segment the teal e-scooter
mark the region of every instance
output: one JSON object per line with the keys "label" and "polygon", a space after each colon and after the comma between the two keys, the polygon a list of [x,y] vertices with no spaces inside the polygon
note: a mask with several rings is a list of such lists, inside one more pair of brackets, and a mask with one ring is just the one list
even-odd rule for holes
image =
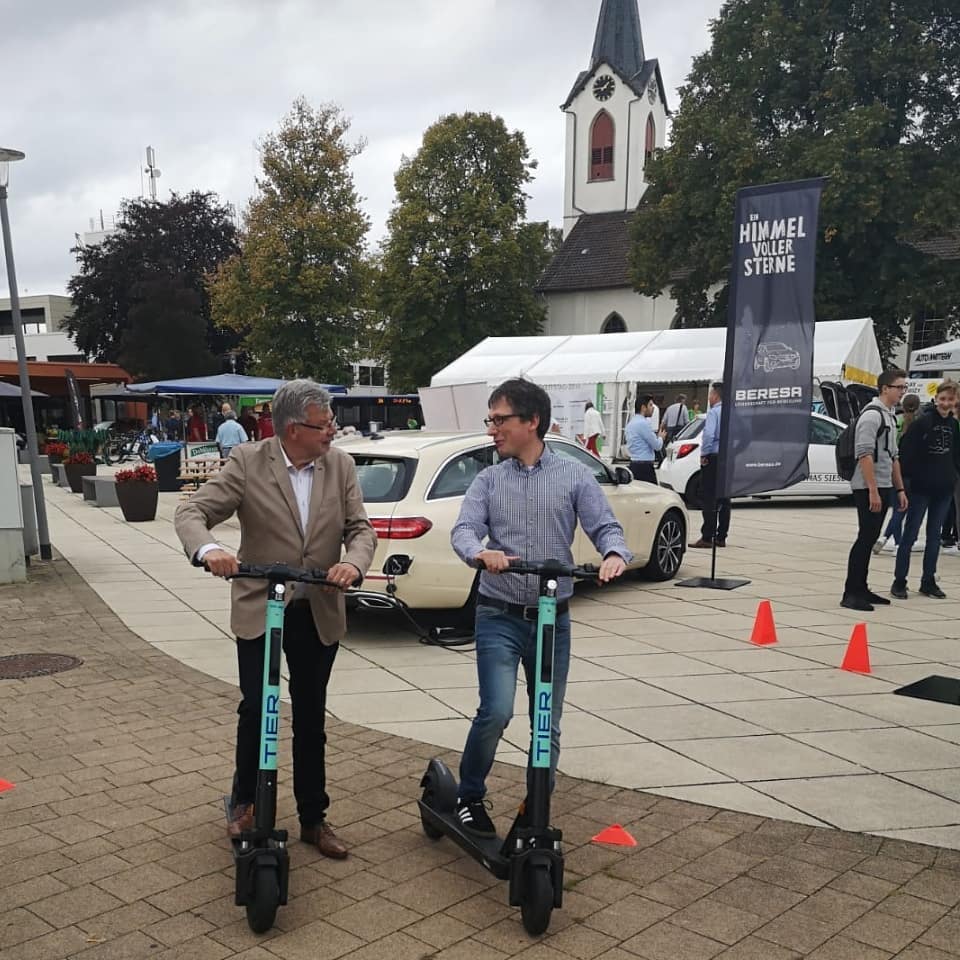
{"label": "teal e-scooter", "polygon": [[[289,858],[287,847],[288,832],[276,828],[277,784],[280,720],[280,667],[283,639],[286,584],[292,582],[327,585],[326,571],[301,569],[278,563],[267,565],[250,565],[241,563],[236,578],[266,579],[269,589],[266,611],[259,758],[253,829],[242,833],[232,844],[236,869],[235,903],[246,908],[247,922],[253,932],[263,933],[272,927],[278,907],[287,903],[288,893]],[[229,798],[225,798],[225,805],[229,819]]]}
{"label": "teal e-scooter", "polygon": [[529,757],[530,772],[528,794],[506,838],[482,838],[465,831],[455,814],[458,781],[440,758],[431,758],[420,785],[424,789],[418,802],[423,831],[432,841],[447,836],[500,880],[509,880],[509,905],[520,907],[523,926],[532,935],[542,934],[549,925],[553,909],[562,907],[563,878],[562,832],[550,825],[550,768],[557,577],[567,576],[579,579],[597,579],[597,566],[571,566],[552,559],[542,563],[511,561],[508,572],[538,576],[541,580],[536,615],[538,640],[532,706],[532,724]]}

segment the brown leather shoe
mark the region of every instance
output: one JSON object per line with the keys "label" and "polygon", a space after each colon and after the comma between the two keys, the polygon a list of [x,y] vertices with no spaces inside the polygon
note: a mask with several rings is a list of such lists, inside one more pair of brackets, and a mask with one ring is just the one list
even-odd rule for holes
{"label": "brown leather shoe", "polygon": [[348,848],[336,835],[329,825],[324,821],[314,827],[301,827],[300,840],[305,843],[315,845],[322,855],[333,859],[345,859],[348,855]]}
{"label": "brown leather shoe", "polygon": [[718,548],[726,548],[726,538],[719,538],[715,541]]}
{"label": "brown leather shoe", "polygon": [[689,545],[690,548],[707,549],[712,549],[713,545],[712,542],[701,537],[695,542]]}
{"label": "brown leather shoe", "polygon": [[251,802],[247,804],[239,804],[232,809],[230,818],[228,822],[227,831],[228,837],[232,840],[238,839],[242,833],[253,829],[254,825],[254,806]]}

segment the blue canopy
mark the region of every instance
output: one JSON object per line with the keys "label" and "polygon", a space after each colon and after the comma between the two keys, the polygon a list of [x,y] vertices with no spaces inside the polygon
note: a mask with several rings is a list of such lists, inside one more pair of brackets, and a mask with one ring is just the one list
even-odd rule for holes
{"label": "blue canopy", "polygon": [[[279,379],[243,376],[234,374],[217,375],[165,381],[158,381],[127,385],[127,392],[142,394],[191,395],[273,395],[286,381]],[[331,394],[347,394],[346,387],[338,385],[323,385]]]}

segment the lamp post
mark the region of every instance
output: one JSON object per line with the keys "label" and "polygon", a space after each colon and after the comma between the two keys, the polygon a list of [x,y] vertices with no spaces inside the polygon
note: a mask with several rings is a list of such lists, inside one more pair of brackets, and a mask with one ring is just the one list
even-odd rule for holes
{"label": "lamp post", "polygon": [[0,147],[0,226],[5,254],[13,324],[17,353],[23,412],[36,512],[39,546],[41,559],[46,560],[52,559],[52,555],[39,459],[39,455],[26,352],[11,239],[7,203],[7,187],[9,180],[9,163],[24,159],[25,154],[21,151]]}

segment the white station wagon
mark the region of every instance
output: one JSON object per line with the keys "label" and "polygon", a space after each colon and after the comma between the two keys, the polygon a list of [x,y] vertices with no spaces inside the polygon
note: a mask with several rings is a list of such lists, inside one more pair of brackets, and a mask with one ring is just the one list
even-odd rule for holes
{"label": "white station wagon", "polygon": [[[491,439],[486,434],[442,433],[399,431],[382,434],[381,438],[351,437],[336,440],[337,446],[354,457],[367,513],[378,535],[378,546],[371,568],[365,575],[364,589],[384,594],[385,606],[389,600],[388,583],[395,587],[394,599],[412,608],[459,608],[472,605],[476,574],[455,555],[449,541],[467,488],[479,472],[498,461]],[[635,481],[625,468],[611,468],[576,443],[550,434],[545,441],[554,453],[584,463],[594,473],[624,530],[634,560],[630,567],[655,580],[667,580],[677,575],[686,549],[688,520],[684,504],[675,492]],[[578,524],[572,549],[576,563],[600,563],[600,557]]]}

